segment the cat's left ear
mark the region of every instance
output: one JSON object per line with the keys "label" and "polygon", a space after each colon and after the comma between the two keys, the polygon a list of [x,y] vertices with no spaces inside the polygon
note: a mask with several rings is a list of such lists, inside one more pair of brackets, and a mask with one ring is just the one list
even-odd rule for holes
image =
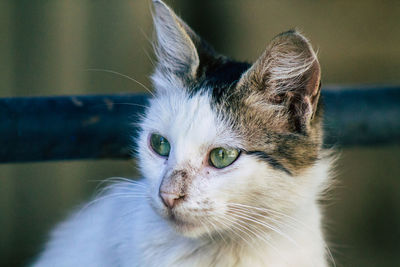
{"label": "cat's left ear", "polygon": [[215,51],[207,44],[182,20],[165,4],[159,0],[153,0],[154,8],[153,18],[157,37],[157,42],[155,49],[157,60],[156,73],[169,80],[172,78],[176,78],[184,83],[195,79],[200,65],[200,60],[206,57],[214,57]]}
{"label": "cat's left ear", "polygon": [[313,119],[317,109],[320,92],[320,82],[321,72],[319,63],[316,55],[309,41],[301,34],[293,30],[283,33],[275,37],[264,53],[242,77],[238,85],[243,88],[243,86],[260,97],[272,107],[276,107],[281,110],[285,111],[288,117],[288,129],[298,132],[302,132],[306,131]]}

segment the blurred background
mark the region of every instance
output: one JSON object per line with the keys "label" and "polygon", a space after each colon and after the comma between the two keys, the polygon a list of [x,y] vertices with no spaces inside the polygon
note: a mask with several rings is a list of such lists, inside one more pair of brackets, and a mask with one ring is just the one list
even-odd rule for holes
{"label": "blurred background", "polygon": [[[128,80],[114,74],[87,70],[91,68],[110,70],[131,76],[148,86],[153,57],[151,43],[153,33],[149,0],[89,1],[27,1],[1,0],[0,5],[0,97],[113,93],[122,92],[144,92],[143,88]],[[200,1],[166,0],[193,28],[220,52],[240,60],[253,61],[260,55],[271,38],[281,32],[293,28],[302,30],[318,50],[323,72],[323,84],[400,84],[400,1],[378,0],[291,0],[206,0]],[[327,232],[337,266],[400,266],[400,146],[358,147],[339,148],[340,157],[337,169],[338,184],[331,192],[332,199],[326,204]],[[18,164],[0,164],[0,266],[26,266],[40,250],[49,230],[75,207],[92,196],[98,183],[103,179],[111,176],[138,177],[135,160],[123,161],[65,161]]]}

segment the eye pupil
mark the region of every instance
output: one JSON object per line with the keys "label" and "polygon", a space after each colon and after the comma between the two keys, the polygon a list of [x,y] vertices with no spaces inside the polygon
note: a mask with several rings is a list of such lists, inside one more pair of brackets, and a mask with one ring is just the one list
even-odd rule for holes
{"label": "eye pupil", "polygon": [[218,155],[222,160],[225,156],[225,154],[223,149],[221,149],[218,151]]}

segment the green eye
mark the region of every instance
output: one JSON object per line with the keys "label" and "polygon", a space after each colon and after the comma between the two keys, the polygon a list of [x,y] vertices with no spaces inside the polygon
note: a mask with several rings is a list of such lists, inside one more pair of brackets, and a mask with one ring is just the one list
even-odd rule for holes
{"label": "green eye", "polygon": [[233,148],[223,148],[219,147],[212,150],[209,157],[211,165],[219,169],[224,168],[232,164],[238,157],[240,153],[240,150]]}
{"label": "green eye", "polygon": [[170,152],[170,145],[167,139],[164,137],[160,135],[156,134],[151,134],[150,139],[150,144],[152,148],[155,152],[161,156],[165,157],[169,157],[168,156]]}

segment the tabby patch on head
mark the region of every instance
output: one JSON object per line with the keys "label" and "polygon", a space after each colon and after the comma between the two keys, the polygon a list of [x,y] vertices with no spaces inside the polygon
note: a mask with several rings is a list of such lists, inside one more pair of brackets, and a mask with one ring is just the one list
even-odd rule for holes
{"label": "tabby patch on head", "polygon": [[[280,197],[289,203],[295,203],[303,192],[296,187],[308,182],[296,178],[315,166],[320,157],[322,141],[321,114],[318,102],[320,94],[320,67],[316,55],[307,39],[297,31],[287,31],[275,37],[258,60],[253,64],[238,62],[217,53],[161,1],[154,1],[154,20],[157,38],[156,53],[158,62],[152,78],[156,93],[143,121],[139,149],[142,173],[150,180],[154,192],[152,205],[162,215],[174,222],[177,229],[191,235],[198,219],[213,211],[227,209],[230,202],[251,204],[278,209]],[[168,152],[161,155],[148,147],[149,138],[155,134],[161,138],[159,144],[168,142]],[[185,221],[193,230],[182,230]],[[288,204],[284,208],[289,210],[294,208]]]}

